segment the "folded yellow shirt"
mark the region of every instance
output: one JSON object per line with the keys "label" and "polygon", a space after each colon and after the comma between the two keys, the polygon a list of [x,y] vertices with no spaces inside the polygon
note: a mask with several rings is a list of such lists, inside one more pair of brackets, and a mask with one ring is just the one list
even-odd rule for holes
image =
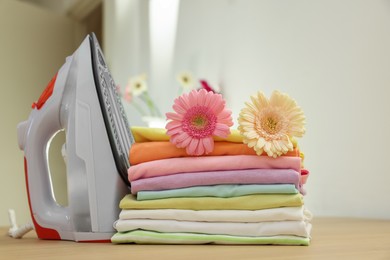
{"label": "folded yellow shirt", "polygon": [[[141,127],[135,126],[137,127],[131,127],[131,130],[136,142],[141,142],[162,141],[169,141],[171,137],[166,134],[167,129],[161,128],[155,128]],[[215,141],[224,141],[231,142],[242,143],[243,138],[242,137],[238,130],[231,130],[231,131],[230,135],[226,138],[213,137]]]}
{"label": "folded yellow shirt", "polygon": [[250,195],[237,197],[223,198],[212,197],[190,198],[172,198],[151,200],[137,201],[136,197],[129,194],[122,199],[119,205],[121,209],[179,209],[202,210],[256,210],[272,208],[303,206],[303,196],[300,194],[270,194]]}

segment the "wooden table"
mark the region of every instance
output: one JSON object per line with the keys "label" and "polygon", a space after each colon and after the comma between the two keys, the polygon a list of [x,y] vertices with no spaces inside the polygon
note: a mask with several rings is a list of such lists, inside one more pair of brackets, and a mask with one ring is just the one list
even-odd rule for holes
{"label": "wooden table", "polygon": [[310,246],[277,246],[209,245],[122,245],[91,243],[79,243],[67,241],[46,241],[37,239],[35,232],[31,232],[21,239],[12,239],[6,235],[8,228],[0,228],[0,259],[110,259],[137,260],[146,259],[151,260],[172,259],[195,260],[220,259],[309,259],[370,259],[390,259],[390,221],[337,218],[315,218],[313,222],[312,242]]}

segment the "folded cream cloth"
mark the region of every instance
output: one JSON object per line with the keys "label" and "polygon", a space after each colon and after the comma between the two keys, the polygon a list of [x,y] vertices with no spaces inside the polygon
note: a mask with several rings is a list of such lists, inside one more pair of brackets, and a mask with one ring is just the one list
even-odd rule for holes
{"label": "folded cream cloth", "polygon": [[172,209],[129,210],[121,210],[119,217],[121,220],[140,219],[169,220],[188,221],[220,222],[256,222],[279,221],[310,221],[312,218],[312,214],[303,206],[298,207],[285,207],[257,210],[194,210]]}
{"label": "folded cream cloth", "polygon": [[295,236],[277,236],[255,237],[234,236],[224,235],[215,235],[191,233],[164,233],[140,230],[134,230],[136,231],[123,232],[119,232],[113,235],[111,239],[113,243],[125,244],[126,243],[149,244],[230,244],[253,245],[299,245],[308,246],[310,243],[310,238]]}
{"label": "folded cream cloth", "polygon": [[164,220],[137,219],[125,220],[119,219],[114,224],[114,228],[119,232],[125,232],[139,229],[144,230],[168,233],[175,233],[179,232],[191,233],[214,234],[240,236],[264,236],[287,235],[292,235],[304,237],[310,237],[311,224],[305,221],[280,221],[258,222],[247,223],[243,222],[212,222],[190,221]]}

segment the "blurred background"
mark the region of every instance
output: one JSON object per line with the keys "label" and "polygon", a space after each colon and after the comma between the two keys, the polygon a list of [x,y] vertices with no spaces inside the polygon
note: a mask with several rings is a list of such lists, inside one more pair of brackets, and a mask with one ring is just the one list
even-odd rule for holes
{"label": "blurred background", "polygon": [[[170,111],[173,100],[181,90],[177,77],[185,71],[193,81],[193,87],[200,87],[200,79],[206,80],[213,88],[221,92],[232,110],[236,128],[239,111],[250,96],[260,90],[269,95],[277,89],[292,96],[305,112],[307,134],[297,141],[305,155],[305,166],[312,172],[306,185],[305,203],[315,216],[330,216],[390,219],[390,171],[388,167],[390,122],[390,0],[307,0],[285,1],[259,0],[40,0],[0,0],[0,86],[3,99],[0,103],[0,144],[0,226],[8,226],[8,208],[15,208],[19,224],[30,220],[23,169],[23,152],[19,150],[16,133],[16,124],[27,119],[33,102],[37,100],[48,82],[64,62],[66,57],[72,54],[89,32],[95,32],[99,40],[114,78],[122,95],[122,100],[131,125],[147,125],[143,117],[147,112],[147,106],[142,113],[135,107],[136,98],[126,92],[130,80],[139,75],[146,75],[148,91],[155,104],[163,114]],[[50,166],[56,200],[60,205],[66,205],[66,178],[60,150],[65,138],[63,133],[55,137],[50,148]]]}

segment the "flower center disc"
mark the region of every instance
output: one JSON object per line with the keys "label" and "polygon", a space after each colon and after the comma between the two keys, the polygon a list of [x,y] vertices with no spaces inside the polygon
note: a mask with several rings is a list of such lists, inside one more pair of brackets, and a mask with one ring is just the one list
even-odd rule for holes
{"label": "flower center disc", "polygon": [[207,118],[206,118],[202,115],[197,115],[199,116],[195,116],[192,121],[192,125],[196,128],[199,129],[203,129],[207,123],[208,123]]}
{"label": "flower center disc", "polygon": [[207,107],[201,106],[194,106],[188,110],[184,117],[183,121],[183,125],[182,129],[186,132],[191,136],[195,138],[204,138],[212,135],[215,129],[217,119],[213,112]]}
{"label": "flower center disc", "polygon": [[261,122],[262,126],[262,128],[268,132],[268,133],[273,134],[277,133],[280,127],[279,126],[278,122],[275,118],[271,117],[267,117],[266,119]]}
{"label": "flower center disc", "polygon": [[257,117],[256,128],[258,132],[259,132],[267,139],[271,138],[272,139],[281,137],[284,133],[286,128],[286,123],[283,117],[276,111],[264,111],[266,112],[261,114]]}

